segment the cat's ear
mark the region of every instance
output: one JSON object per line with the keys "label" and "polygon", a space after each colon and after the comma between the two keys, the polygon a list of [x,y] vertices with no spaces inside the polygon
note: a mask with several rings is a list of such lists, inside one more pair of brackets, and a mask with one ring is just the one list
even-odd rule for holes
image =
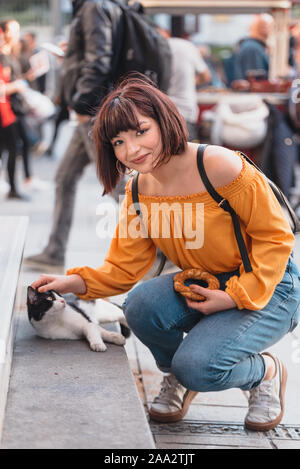
{"label": "cat's ear", "polygon": [[30,285],[27,289],[27,298],[30,304],[34,303],[37,299],[37,295],[36,290],[34,290]]}

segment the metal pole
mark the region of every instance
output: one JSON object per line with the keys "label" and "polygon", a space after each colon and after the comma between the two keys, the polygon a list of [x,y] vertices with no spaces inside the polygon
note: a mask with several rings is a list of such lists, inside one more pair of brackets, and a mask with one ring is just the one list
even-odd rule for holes
{"label": "metal pole", "polygon": [[290,12],[288,9],[284,9],[280,10],[273,10],[273,15],[275,22],[275,33],[273,39],[273,45],[270,60],[270,65],[269,78],[272,79],[277,78],[281,76],[285,76],[287,72],[289,49],[289,33],[288,28]]}
{"label": "metal pole", "polygon": [[62,34],[62,17],[61,4],[61,0],[50,0],[50,4],[53,28],[53,36],[55,37]]}

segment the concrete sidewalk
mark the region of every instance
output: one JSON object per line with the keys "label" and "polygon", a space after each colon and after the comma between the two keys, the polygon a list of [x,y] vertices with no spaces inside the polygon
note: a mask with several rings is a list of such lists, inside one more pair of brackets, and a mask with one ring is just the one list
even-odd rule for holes
{"label": "concrete sidewalk", "polygon": [[[156,448],[169,449],[179,448],[183,449],[232,448],[262,448],[271,449],[294,448],[300,449],[300,408],[299,399],[300,377],[299,369],[300,365],[300,341],[298,328],[269,350],[279,355],[284,361],[287,366],[289,375],[286,396],[286,410],[282,423],[274,430],[264,433],[245,430],[243,423],[247,410],[247,394],[238,389],[233,389],[217,393],[199,393],[193,402],[186,416],[181,422],[170,424],[161,424],[150,422],[151,429],[156,443]],[[158,393],[160,387],[161,375],[157,370],[151,353],[135,337],[125,346],[133,370],[141,397],[147,410],[153,399]]]}
{"label": "concrete sidewalk", "polygon": [[[200,393],[193,402],[187,415],[181,422],[172,424],[158,424],[150,421],[150,426],[157,448],[177,449],[218,448],[267,448],[271,449],[292,448],[300,448],[300,406],[299,402],[300,376],[300,327],[288,335],[272,349],[285,361],[289,374],[286,401],[286,411],[282,424],[272,431],[266,433],[252,432],[244,429],[243,422],[247,409],[247,395],[237,389],[216,393]],[[91,164],[87,169],[79,185],[76,202],[76,206],[66,261],[66,268],[78,265],[89,265],[95,268],[103,262],[110,243],[109,239],[99,239],[96,232],[96,227],[100,218],[96,213],[97,205],[112,200],[109,196],[101,197],[101,187],[96,178],[95,169]],[[54,199],[54,184],[52,190],[32,193],[32,202],[23,202],[7,201],[0,193],[0,215],[29,215],[30,221],[24,256],[40,252],[46,243],[49,235]],[[162,376],[157,370],[151,354],[133,335],[127,342],[125,349],[133,372],[140,396],[147,412],[148,406],[158,392]],[[43,157],[33,161],[34,173],[40,178],[53,182],[58,161]],[[39,273],[23,268],[21,281],[24,288],[40,275]],[[67,137],[72,130],[66,125],[57,145],[60,156],[67,141]],[[297,240],[295,252],[298,265],[300,265],[300,240]],[[125,295],[113,298],[121,303]],[[19,177],[21,180],[21,168],[19,168]]]}

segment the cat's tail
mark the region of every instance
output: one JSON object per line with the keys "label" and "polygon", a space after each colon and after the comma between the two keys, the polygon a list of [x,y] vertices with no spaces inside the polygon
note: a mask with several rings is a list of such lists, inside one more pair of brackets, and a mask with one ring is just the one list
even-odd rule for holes
{"label": "cat's tail", "polygon": [[131,333],[131,331],[129,327],[124,325],[125,324],[120,324],[121,334],[126,338],[130,337]]}

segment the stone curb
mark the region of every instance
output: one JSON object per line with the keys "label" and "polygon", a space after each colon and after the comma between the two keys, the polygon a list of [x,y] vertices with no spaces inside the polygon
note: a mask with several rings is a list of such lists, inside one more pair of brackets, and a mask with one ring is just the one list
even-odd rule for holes
{"label": "stone curb", "polygon": [[0,231],[0,293],[1,315],[0,340],[0,440],[2,431],[8,389],[11,369],[14,339],[16,328],[15,312],[20,299],[18,286],[20,270],[25,242],[28,223],[28,217],[15,217],[4,216],[0,218],[1,233]]}

